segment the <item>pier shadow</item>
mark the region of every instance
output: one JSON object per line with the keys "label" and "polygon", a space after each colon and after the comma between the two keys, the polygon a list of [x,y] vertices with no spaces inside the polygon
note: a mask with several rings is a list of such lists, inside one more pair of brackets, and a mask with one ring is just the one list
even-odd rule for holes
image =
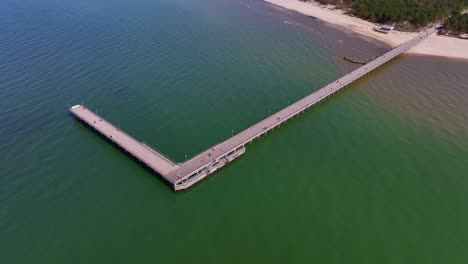
{"label": "pier shadow", "polygon": [[[339,90],[318,103],[315,104],[302,112],[302,113],[295,116],[280,126],[275,128],[274,130],[265,135],[262,135],[260,138],[267,136],[271,133],[275,133],[275,131],[282,130],[285,126],[289,124],[293,125],[303,121],[306,116],[319,111],[325,107],[329,107],[329,104],[334,103],[334,99],[339,99],[344,97],[352,93],[354,89],[360,89],[362,84],[366,82],[371,78],[378,74],[380,74],[384,71],[388,69],[387,67],[391,67],[395,65],[401,59],[405,57],[405,53],[391,60],[348,85]],[[258,141],[259,140],[255,140],[247,144],[248,145]],[[301,98],[309,95],[312,91]]]}

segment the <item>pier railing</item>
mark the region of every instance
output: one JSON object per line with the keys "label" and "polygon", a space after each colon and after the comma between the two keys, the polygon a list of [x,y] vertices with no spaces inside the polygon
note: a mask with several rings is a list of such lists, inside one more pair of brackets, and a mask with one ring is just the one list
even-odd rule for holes
{"label": "pier railing", "polygon": [[[83,106],[74,106],[70,110],[73,114],[111,140],[144,163],[173,185],[175,190],[186,189],[244,153],[246,144],[261,136],[290,119],[299,114],[343,88],[420,43],[436,31],[432,28],[424,31],[412,39],[394,48],[364,65],[338,79],[305,97],[275,113],[224,141],[209,148],[183,163],[175,165],[171,160],[147,145],[136,140],[108,122],[94,122],[103,118]],[[235,151],[236,155],[230,155]],[[114,137],[111,135],[119,135]]]}

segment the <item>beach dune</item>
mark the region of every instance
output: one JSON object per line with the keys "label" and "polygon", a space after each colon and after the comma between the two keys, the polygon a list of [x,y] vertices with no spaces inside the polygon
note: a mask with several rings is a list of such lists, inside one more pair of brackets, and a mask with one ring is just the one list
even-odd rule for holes
{"label": "beach dune", "polygon": [[[316,2],[302,2],[298,0],[263,0],[267,2],[287,9],[294,10],[303,14],[314,17],[322,21],[335,25],[344,30],[350,31],[366,37],[372,38],[387,44],[392,47],[394,47],[414,37],[417,33],[402,32],[398,31],[393,31],[387,34],[384,34],[374,31],[375,24],[356,17],[352,17],[348,15],[344,14],[342,10],[334,9],[330,9],[323,6]],[[444,36],[432,35],[424,42],[408,51],[408,53],[415,54],[438,56],[453,58],[464,59],[468,60],[468,40]]]}

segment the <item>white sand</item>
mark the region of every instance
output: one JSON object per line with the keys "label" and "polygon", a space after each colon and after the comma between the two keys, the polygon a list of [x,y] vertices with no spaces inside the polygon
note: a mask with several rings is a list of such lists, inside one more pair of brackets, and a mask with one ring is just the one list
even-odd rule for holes
{"label": "white sand", "polygon": [[[361,19],[343,14],[343,10],[331,10],[315,2],[301,2],[297,0],[263,0],[269,3],[299,12],[316,18],[325,22],[336,25],[343,29],[352,31],[361,35],[375,39],[394,47],[404,42],[417,35],[417,33],[412,33],[395,31],[385,34],[374,31],[375,24]],[[454,58],[464,59],[468,60],[468,40],[451,37],[442,36],[438,36],[434,34],[422,43],[408,51],[408,53],[417,54],[439,56]]]}

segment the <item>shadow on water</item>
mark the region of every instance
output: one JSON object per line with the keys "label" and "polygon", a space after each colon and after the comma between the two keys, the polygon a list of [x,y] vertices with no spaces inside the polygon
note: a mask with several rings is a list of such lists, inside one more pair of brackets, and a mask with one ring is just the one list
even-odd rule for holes
{"label": "shadow on water", "polygon": [[[378,74],[386,70],[387,67],[391,67],[397,63],[401,56],[398,56],[381,66],[358,79],[339,90],[325,98],[325,99],[311,106],[295,116],[289,120],[285,123],[274,129],[265,136],[278,130],[282,128],[289,123],[294,122],[299,122],[299,120],[303,120],[304,117],[307,112],[317,112],[333,103],[332,98],[340,99],[346,96],[350,93],[353,92],[352,89],[358,89],[362,86],[360,84],[367,82],[370,78],[374,78]],[[310,94],[306,94],[301,99],[309,95]],[[257,140],[253,140],[252,143],[256,141]]]}

